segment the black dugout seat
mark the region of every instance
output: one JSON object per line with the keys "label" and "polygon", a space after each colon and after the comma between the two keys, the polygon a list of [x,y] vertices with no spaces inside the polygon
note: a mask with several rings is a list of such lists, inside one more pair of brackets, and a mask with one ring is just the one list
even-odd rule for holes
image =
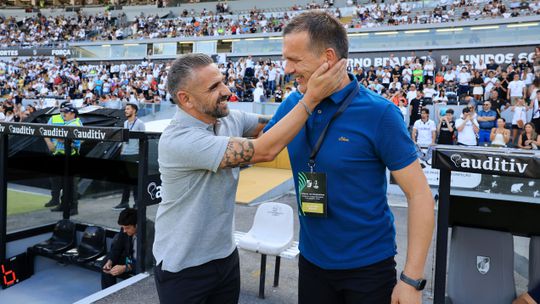
{"label": "black dugout seat", "polygon": [[103,255],[106,251],[106,234],[105,230],[101,227],[93,226],[88,226],[84,232],[80,243],[77,248],[67,251],[62,256],[71,262],[76,263],[86,263],[98,258]]}
{"label": "black dugout seat", "polygon": [[62,253],[75,246],[76,230],[76,224],[69,220],[65,219],[58,222],[55,227],[51,238],[45,241],[35,245],[32,248],[33,251],[39,254],[49,255]]}

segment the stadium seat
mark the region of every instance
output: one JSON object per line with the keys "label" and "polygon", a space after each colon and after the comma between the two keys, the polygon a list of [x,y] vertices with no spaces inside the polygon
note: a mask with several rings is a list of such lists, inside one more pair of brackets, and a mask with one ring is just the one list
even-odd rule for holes
{"label": "stadium seat", "polygon": [[540,284],[540,236],[533,236],[530,238],[529,251],[529,279],[528,286],[529,290],[534,288]]}
{"label": "stadium seat", "polygon": [[276,261],[274,279],[274,287],[278,286],[280,261],[280,254],[285,250],[289,248],[293,240],[293,232],[294,222],[293,210],[290,206],[280,203],[270,202],[261,204],[257,209],[252,227],[238,242],[238,246],[243,249],[256,252],[261,254],[261,267],[259,291],[259,297],[264,299],[264,286],[266,271],[266,255],[272,255],[276,256]]}
{"label": "stadium seat", "polygon": [[91,261],[99,257],[105,253],[106,249],[106,235],[105,231],[102,227],[92,226],[88,226],[84,232],[80,243],[76,249],[73,249],[63,254],[63,257],[69,261],[75,263],[86,263]]}
{"label": "stadium seat", "polygon": [[458,104],[457,95],[456,97],[455,93],[449,94],[448,91],[446,95],[448,99],[447,104],[450,105],[456,105]]}
{"label": "stadium seat", "polygon": [[514,253],[513,238],[510,233],[491,230],[454,226],[452,232],[448,273],[448,302],[455,304],[509,304],[516,296],[514,273]]}
{"label": "stadium seat", "polygon": [[75,245],[76,228],[75,224],[69,220],[65,219],[58,222],[55,226],[52,237],[45,241],[35,245],[32,248],[33,251],[39,254],[58,254],[63,252],[69,249]]}

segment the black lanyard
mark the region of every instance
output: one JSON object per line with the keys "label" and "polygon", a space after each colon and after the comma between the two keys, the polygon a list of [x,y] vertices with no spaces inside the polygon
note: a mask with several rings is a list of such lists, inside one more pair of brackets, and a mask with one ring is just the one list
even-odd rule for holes
{"label": "black lanyard", "polygon": [[307,124],[306,125],[306,135],[308,138],[308,145],[311,149],[311,153],[308,164],[312,172],[315,165],[315,159],[321,147],[329,127],[332,122],[345,111],[359,91],[360,87],[356,80],[352,80],[356,84],[353,90],[348,94],[335,114],[331,118],[323,130],[316,143],[312,149],[309,139]]}
{"label": "black lanyard", "polygon": [[129,127],[129,131],[131,131],[133,128],[137,120],[137,119],[136,117],[132,125],[131,126],[130,128],[129,126],[129,122],[127,119],[127,127]]}

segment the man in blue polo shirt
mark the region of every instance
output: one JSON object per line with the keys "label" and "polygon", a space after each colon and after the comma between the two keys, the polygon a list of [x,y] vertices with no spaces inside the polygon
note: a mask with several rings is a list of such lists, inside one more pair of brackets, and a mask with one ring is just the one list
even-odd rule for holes
{"label": "man in blue polo shirt", "polygon": [[[402,114],[394,104],[358,84],[352,75],[342,77],[341,87],[315,108],[303,128],[290,143],[288,147],[296,187],[300,221],[299,304],[328,303],[377,303],[421,303],[421,291],[426,283],[423,279],[425,262],[432,236],[434,221],[434,203],[425,177],[418,162],[414,145],[403,123]],[[291,94],[282,104],[265,130],[270,129],[298,103],[305,99],[306,84],[317,67],[326,62],[332,65],[348,55],[348,44],[346,31],[338,20],[327,13],[311,11],[295,17],[284,29],[283,55],[287,62],[285,73],[295,75],[300,92]],[[397,284],[394,257],[397,253],[393,217],[386,198],[386,167],[390,170],[407,197],[409,209],[407,261]]]}
{"label": "man in blue polo shirt", "polygon": [[490,136],[492,128],[496,127],[497,112],[491,109],[491,102],[486,100],[483,104],[482,110],[478,111],[478,115],[477,120],[479,124],[479,136],[478,145],[486,145],[490,144]]}

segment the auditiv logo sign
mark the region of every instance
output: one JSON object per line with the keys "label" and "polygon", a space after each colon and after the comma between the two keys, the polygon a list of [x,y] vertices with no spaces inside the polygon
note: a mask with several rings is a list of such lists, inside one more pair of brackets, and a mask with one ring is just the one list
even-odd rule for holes
{"label": "auditiv logo sign", "polygon": [[452,154],[450,158],[454,165],[459,168],[472,169],[493,171],[513,173],[519,172],[520,173],[525,173],[528,164],[524,163],[517,162],[513,159],[508,160],[490,156],[485,159],[472,159],[463,157],[459,154]]}

